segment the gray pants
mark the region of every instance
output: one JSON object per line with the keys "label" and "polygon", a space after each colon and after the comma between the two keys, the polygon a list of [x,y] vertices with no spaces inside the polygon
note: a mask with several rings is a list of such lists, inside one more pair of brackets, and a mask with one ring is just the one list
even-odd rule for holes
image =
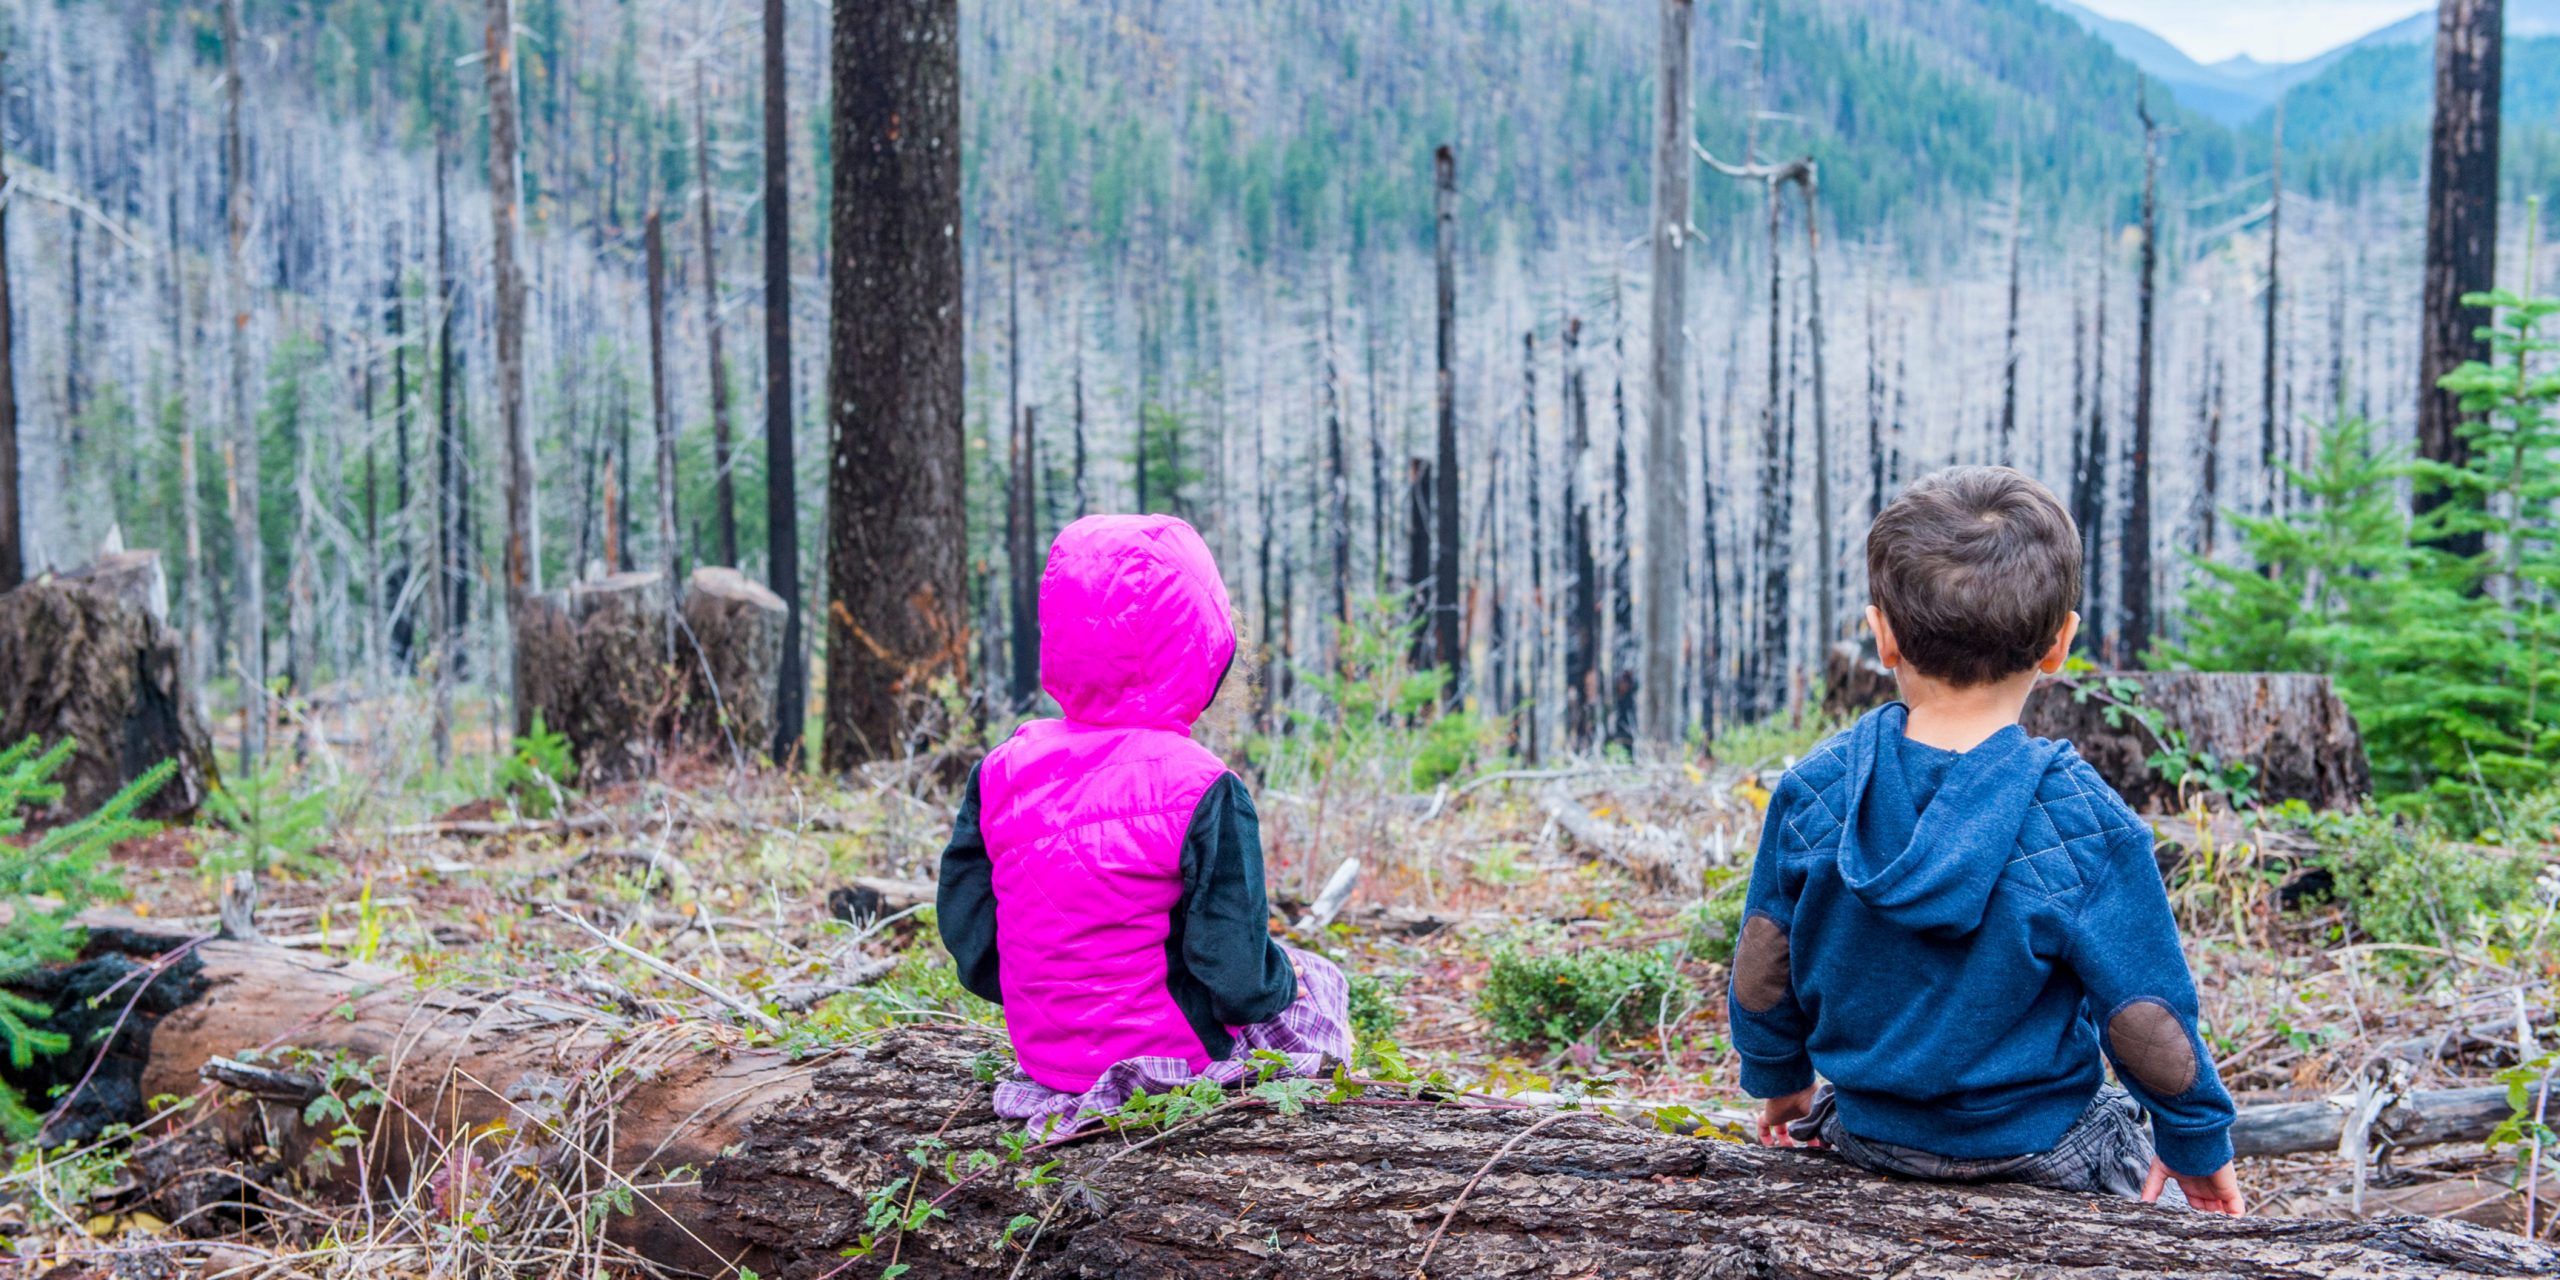
{"label": "gray pants", "polygon": [[[1849,1162],[1871,1171],[1924,1180],[1960,1183],[2010,1182],[2056,1190],[2138,1199],[2155,1156],[2143,1110],[2126,1091],[2113,1085],[2102,1085],[2082,1114],[2048,1152],[2004,1157],[1961,1159],[1861,1137],[1848,1131],[1838,1112],[1833,1092],[1827,1084],[1818,1094],[1809,1115],[1790,1124],[1789,1133],[1799,1142],[1816,1139]],[[2162,1202],[2184,1205],[2184,1196],[2173,1179],[2164,1190]]]}

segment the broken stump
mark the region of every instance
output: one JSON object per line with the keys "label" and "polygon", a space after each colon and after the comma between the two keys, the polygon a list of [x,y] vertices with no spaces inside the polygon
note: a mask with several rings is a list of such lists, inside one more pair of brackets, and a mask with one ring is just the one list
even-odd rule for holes
{"label": "broken stump", "polygon": [[678,639],[686,698],[681,730],[688,741],[733,759],[750,760],[769,749],[776,732],[774,718],[787,608],[780,596],[733,568],[706,566],[695,569],[688,578],[682,606],[685,633]]}
{"label": "broken stump", "polygon": [[182,637],[167,624],[167,583],[156,551],[107,552],[92,564],[65,574],[42,576],[0,596],[0,744],[35,736],[48,745],[68,737],[78,745],[55,779],[65,790],[49,816],[68,817],[92,811],[133,779],[165,760],[178,761],[174,775],[139,811],[145,817],[176,820],[193,814],[217,778],[209,733],[197,711],[188,681]]}
{"label": "broken stump", "polygon": [[2115,682],[2131,681],[2134,703],[2159,713],[2162,729],[2185,734],[2189,749],[2251,766],[2258,802],[2269,804],[2298,799],[2318,810],[2351,807],[2371,794],[2371,775],[2359,728],[2324,674],[2169,672],[2110,672],[2044,681],[2030,695],[2022,722],[2031,735],[2070,740],[2081,756],[2138,811],[2173,811],[2185,807],[2177,785],[2148,763],[2164,742],[2136,716],[2120,712],[2111,724],[2107,709]]}

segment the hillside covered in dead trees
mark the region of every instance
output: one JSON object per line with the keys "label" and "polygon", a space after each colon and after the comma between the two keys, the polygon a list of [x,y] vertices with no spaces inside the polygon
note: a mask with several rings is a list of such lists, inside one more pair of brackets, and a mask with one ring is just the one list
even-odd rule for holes
{"label": "hillside covered in dead trees", "polygon": [[[2560,1270],[2560,997],[2560,377],[2543,203],[2560,179],[2560,35],[2534,0],[2444,0],[2418,31],[2345,43],[2235,106],[2043,0],[1250,0],[483,0],[0,0],[0,1046],[0,1253],[33,1277],[1876,1275],[2537,1275]],[[1783,773],[1895,689],[1865,624],[1867,523],[1913,478],[1958,462],[2014,465],[2060,495],[2083,535],[2082,644],[2026,710],[2142,812],[2195,979],[2253,1216],[2223,1219],[2022,1189],[1883,1181],[1824,1154],[1758,1148],[1726,1003],[1762,821]],[[1033,1137],[998,1112],[1017,1067],[1005,1019],[946,950],[936,878],[989,751],[1061,704],[1043,678],[1040,586],[1059,530],[1106,511],[1181,516],[1214,557],[1241,644],[1192,738],[1235,772],[1258,820],[1271,934],[1345,974],[1354,1051],[1310,1076],[1261,1058],[1240,1080],[1138,1095],[1095,1130]]]}

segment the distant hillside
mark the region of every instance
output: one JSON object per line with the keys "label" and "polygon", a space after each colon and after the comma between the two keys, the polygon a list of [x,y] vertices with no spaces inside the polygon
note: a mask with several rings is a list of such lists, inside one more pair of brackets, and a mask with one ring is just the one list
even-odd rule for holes
{"label": "distant hillside", "polygon": [[[2432,42],[2374,41],[2351,50],[2283,96],[2288,182],[2314,195],[2347,195],[2377,182],[2421,180],[2428,139],[2433,93]],[[2560,35],[2518,39],[2511,34],[2503,55],[2502,174],[2512,195],[2547,193],[2560,175]],[[2271,110],[2259,115],[2246,130],[2252,159],[2265,155],[2274,123]]]}

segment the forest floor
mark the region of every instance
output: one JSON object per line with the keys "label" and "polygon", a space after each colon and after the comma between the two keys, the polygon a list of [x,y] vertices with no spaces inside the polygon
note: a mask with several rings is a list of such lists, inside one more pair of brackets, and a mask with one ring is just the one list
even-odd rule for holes
{"label": "forest floor", "polygon": [[[922,1021],[975,1028],[1001,1046],[1000,1011],[961,992],[923,907],[879,882],[929,879],[957,800],[950,761],[923,760],[839,782],[676,762],[655,780],[575,792],[500,787],[501,762],[480,756],[446,771],[365,759],[359,742],[309,766],[337,779],[328,819],[264,881],[258,923],[280,945],[391,964],[467,986],[547,988],[571,1000],[623,992],[672,1025],[810,1050]],[[1460,773],[1426,788],[1393,769],[1274,767],[1257,788],[1278,928],[1295,921],[1346,856],[1362,861],[1356,890],[1336,920],[1289,936],[1337,959],[1354,978],[1354,1015],[1372,1044],[1473,1088],[1529,1098],[1611,1098],[1685,1104],[1702,1130],[1741,1137],[1751,1114],[1726,1037],[1723,966],[1767,783],[1820,732],[1810,724],[1722,742],[1726,763],[1655,769],[1605,763]],[[2157,823],[2175,858],[2170,877],[2223,1077],[2244,1105],[2348,1094],[2385,1053],[2416,1063],[2415,1088],[2487,1083],[2558,1039],[2552,871],[2541,871],[2537,901],[2503,931],[2476,928],[2424,944],[2361,941],[2344,905],[2317,897],[2317,849],[2290,822],[2199,811]],[[310,1207],[251,1236],[205,1240],[137,1211],[132,1176],[60,1177],[22,1160],[13,1182],[52,1190],[0,1207],[0,1232],[48,1261],[39,1276],[257,1276],[378,1274],[355,1212]],[[2527,1215],[2513,1153],[2468,1144],[2390,1153],[2362,1179],[2336,1154],[2244,1162],[2256,1211],[2292,1217],[2427,1213],[2520,1231]],[[212,874],[228,833],[185,827],[122,848],[131,911],[179,933],[216,927]],[[876,960],[895,962],[880,979],[784,1015],[784,1034],[753,1031],[701,990],[596,941],[582,921],[739,1003],[763,1005]],[[874,900],[846,892],[866,877],[888,896],[856,924],[837,915]],[[2560,860],[2560,831],[2528,848],[2482,855]],[[1604,1006],[1539,987],[1620,986]],[[558,803],[558,817],[528,818],[525,801]]]}

